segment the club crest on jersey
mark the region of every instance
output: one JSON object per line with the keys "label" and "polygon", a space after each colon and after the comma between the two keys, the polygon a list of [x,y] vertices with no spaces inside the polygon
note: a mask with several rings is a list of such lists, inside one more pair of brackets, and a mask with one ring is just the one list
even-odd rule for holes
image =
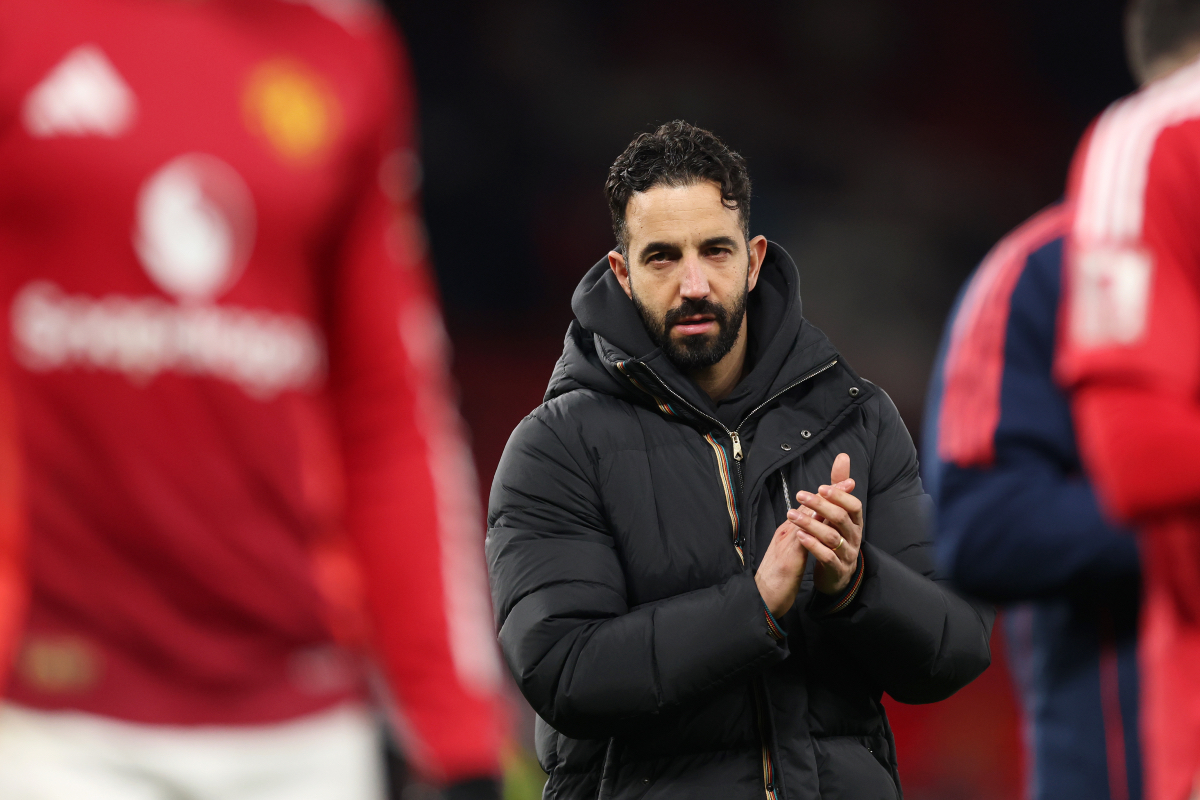
{"label": "club crest on jersey", "polygon": [[16,677],[28,686],[38,691],[53,694],[79,692],[94,688],[101,678],[102,662],[100,654],[92,644],[81,637],[70,635],[33,635],[23,643],[16,665]]}
{"label": "club crest on jersey", "polygon": [[247,127],[256,135],[266,140],[279,155],[289,162],[302,165],[312,163],[325,153],[338,134],[341,122],[340,110],[336,98],[319,75],[298,62],[287,59],[276,59],[261,64],[250,73],[243,96],[243,111]]}
{"label": "club crest on jersey", "polygon": [[146,272],[161,289],[185,302],[203,302],[212,300],[237,280],[252,250],[255,232],[255,210],[251,192],[237,171],[221,160],[209,155],[195,153],[178,157],[154,173],[143,185],[137,200],[137,227],[134,234],[135,250]]}
{"label": "club crest on jersey", "polygon": [[1076,284],[1072,292],[1069,310],[1069,329],[1074,342],[1083,347],[1098,347],[1131,344],[1141,337],[1146,328],[1152,277],[1152,262],[1149,254],[1139,247],[1103,246],[1080,246],[1073,260],[1072,279]]}
{"label": "club crest on jersey", "polygon": [[169,297],[110,294],[100,297],[70,293],[50,280],[28,282],[14,297],[10,315],[15,356],[24,367],[35,372],[77,369],[121,372],[137,386],[147,386],[163,372],[231,381],[255,399],[268,400],[287,390],[312,390],[325,379],[327,361],[326,346],[320,327],[301,315],[215,302],[238,282],[249,259],[255,238],[255,209],[250,189],[233,167],[211,155],[192,153],[171,160],[146,179],[137,198],[136,219],[131,245],[148,277]]}
{"label": "club crest on jersey", "polygon": [[137,103],[133,93],[101,49],[92,43],[76,48],[66,55],[26,97],[22,107],[22,121],[27,132],[35,138],[97,136],[115,138],[128,131],[136,117]]}

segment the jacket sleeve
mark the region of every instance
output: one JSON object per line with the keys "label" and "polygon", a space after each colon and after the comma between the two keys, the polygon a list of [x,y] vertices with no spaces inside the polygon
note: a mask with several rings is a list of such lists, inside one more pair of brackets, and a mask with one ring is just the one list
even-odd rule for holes
{"label": "jacket sleeve", "polygon": [[[939,562],[955,585],[976,596],[995,602],[1025,601],[1058,593],[1111,585],[1112,581],[1133,581],[1139,576],[1139,559],[1133,536],[1105,522],[1092,487],[1082,473],[1067,398],[1053,381],[1051,371],[1057,326],[1062,243],[1059,238],[1011,265],[1017,270],[1008,298],[989,298],[992,302],[1009,304],[1009,316],[999,324],[1001,335],[991,340],[993,357],[999,361],[995,383],[987,389],[996,416],[979,413],[964,422],[946,418],[941,401],[932,403],[926,423],[928,433],[924,464],[937,507],[937,542]],[[970,339],[988,341],[986,326],[962,324],[962,304],[947,325],[947,336],[957,333],[955,358],[940,357],[929,397],[940,399],[962,391],[974,375],[961,376],[959,370],[979,370],[961,355],[973,356]],[[974,426],[973,436],[990,439],[982,456],[967,448],[946,445],[963,438],[962,425]],[[968,285],[967,293],[989,275],[987,259]]]}
{"label": "jacket sleeve", "polygon": [[819,618],[822,626],[890,696],[904,703],[926,703],[945,699],[977,677],[990,663],[989,639],[995,610],[964,599],[935,577],[930,530],[932,501],[922,488],[915,449],[896,407],[880,389],[868,415],[875,416],[876,446],[870,469],[863,547],[865,574],[856,599],[845,611]]}
{"label": "jacket sleeve", "polygon": [[450,781],[499,775],[503,735],[502,670],[491,628],[477,482],[449,378],[447,340],[425,251],[414,180],[413,103],[402,60],[382,29],[379,59],[363,72],[364,90],[379,110],[375,133],[363,153],[333,271],[330,295],[330,368],[333,399],[345,476],[345,523],[352,547],[350,567],[327,553],[318,562],[318,578],[326,596],[339,596],[357,573],[369,614],[370,640],[405,723],[400,728],[407,757],[427,778]]}
{"label": "jacket sleeve", "polygon": [[1110,525],[1102,515],[1093,489],[1082,476],[1066,474],[1034,447],[1021,444],[998,447],[999,463],[991,469],[951,467],[951,474],[944,474],[938,521],[938,533],[949,577],[964,591],[993,602],[1011,602],[1035,599],[1079,587],[1103,585],[1113,580],[1135,580],[1139,574],[1138,552],[1133,536]]}
{"label": "jacket sleeve", "polygon": [[518,687],[537,713],[555,729],[576,739],[613,736],[646,715],[657,713],[786,657],[786,643],[772,637],[754,577],[744,572],[721,584],[634,608],[628,606],[624,574],[595,489],[594,473],[581,445],[571,449],[540,415],[555,413],[545,406],[518,426],[507,445],[492,488],[487,553],[501,647]]}

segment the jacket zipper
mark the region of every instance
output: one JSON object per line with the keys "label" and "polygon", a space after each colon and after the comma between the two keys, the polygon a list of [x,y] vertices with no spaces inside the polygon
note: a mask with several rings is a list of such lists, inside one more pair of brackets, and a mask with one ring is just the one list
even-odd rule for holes
{"label": "jacket zipper", "polygon": [[737,465],[737,470],[740,486],[742,482],[741,465],[744,455],[740,435],[741,428],[750,418],[784,394],[801,384],[828,370],[839,362],[836,358],[817,368],[774,394],[768,399],[751,410],[743,419],[736,429],[731,430],[718,420],[700,410],[672,389],[647,365],[642,365],[658,382],[665,389],[682,403],[698,415],[710,421],[723,430],[730,439],[732,445],[733,457]]}
{"label": "jacket zipper", "polygon": [[[724,431],[730,438],[739,487],[744,493],[744,481],[741,466],[744,455],[739,432],[742,426],[756,413],[790,390],[831,368],[837,363],[839,359],[834,359],[812,371],[773,395],[750,411],[735,430],[731,430],[718,420],[700,410],[672,389],[647,365],[642,364],[661,386],[696,414],[710,421]],[[737,497],[732,485],[724,449],[709,433],[704,437],[713,447],[717,457],[719,476],[726,495],[727,508],[730,514],[735,549],[741,563],[745,565],[744,548],[744,536],[741,531],[740,518],[737,508]],[[761,743],[764,791],[766,800],[778,800],[775,782],[773,759],[764,728],[764,710],[756,687],[754,691]],[[786,496],[787,492],[786,479],[784,478],[785,501],[790,509],[790,502]],[[674,411],[665,405],[665,410],[674,415]],[[664,404],[655,397],[660,408],[664,408]]]}
{"label": "jacket zipper", "polygon": [[[838,364],[838,358],[834,359],[811,371],[774,394],[749,412],[735,430],[731,430],[718,420],[697,408],[667,385],[648,365],[641,364],[664,389],[697,415],[709,421],[726,433],[731,442],[738,487],[744,491],[744,479],[741,463],[744,457],[739,430],[751,417],[789,391]],[[709,433],[704,437],[714,449],[717,459],[719,476],[726,494],[726,501],[733,531],[734,547],[740,561],[744,566],[744,537],[741,530],[736,493],[728,474],[728,462],[723,447]],[[630,376],[636,386],[654,398],[661,410],[676,416],[674,410],[657,398],[637,381]],[[623,362],[617,362],[618,368],[628,376]]]}
{"label": "jacket zipper", "polygon": [[756,685],[753,690],[755,702],[756,715],[760,736],[762,759],[763,782],[766,800],[778,800],[772,755],[768,743],[765,727],[765,710],[760,688]]}

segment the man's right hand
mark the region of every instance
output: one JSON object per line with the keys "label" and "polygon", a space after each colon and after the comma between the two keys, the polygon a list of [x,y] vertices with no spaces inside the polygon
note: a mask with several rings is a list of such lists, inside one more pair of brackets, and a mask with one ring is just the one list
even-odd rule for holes
{"label": "man's right hand", "polygon": [[790,610],[796,599],[808,557],[808,551],[799,540],[803,533],[793,522],[785,521],[776,530],[755,576],[755,581],[761,596],[773,616],[778,618]]}

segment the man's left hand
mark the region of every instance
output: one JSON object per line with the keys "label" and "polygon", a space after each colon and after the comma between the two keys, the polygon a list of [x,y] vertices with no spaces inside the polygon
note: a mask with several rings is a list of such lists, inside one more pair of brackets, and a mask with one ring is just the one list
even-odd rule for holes
{"label": "man's left hand", "polygon": [[828,595],[835,595],[845,590],[855,572],[862,539],[863,518],[861,502],[851,494],[855,484],[849,476],[850,459],[846,453],[836,456],[831,473],[831,484],[820,486],[816,495],[802,490],[795,496],[802,507],[788,511],[788,519],[801,529],[798,540],[815,557],[814,578],[816,590]]}

